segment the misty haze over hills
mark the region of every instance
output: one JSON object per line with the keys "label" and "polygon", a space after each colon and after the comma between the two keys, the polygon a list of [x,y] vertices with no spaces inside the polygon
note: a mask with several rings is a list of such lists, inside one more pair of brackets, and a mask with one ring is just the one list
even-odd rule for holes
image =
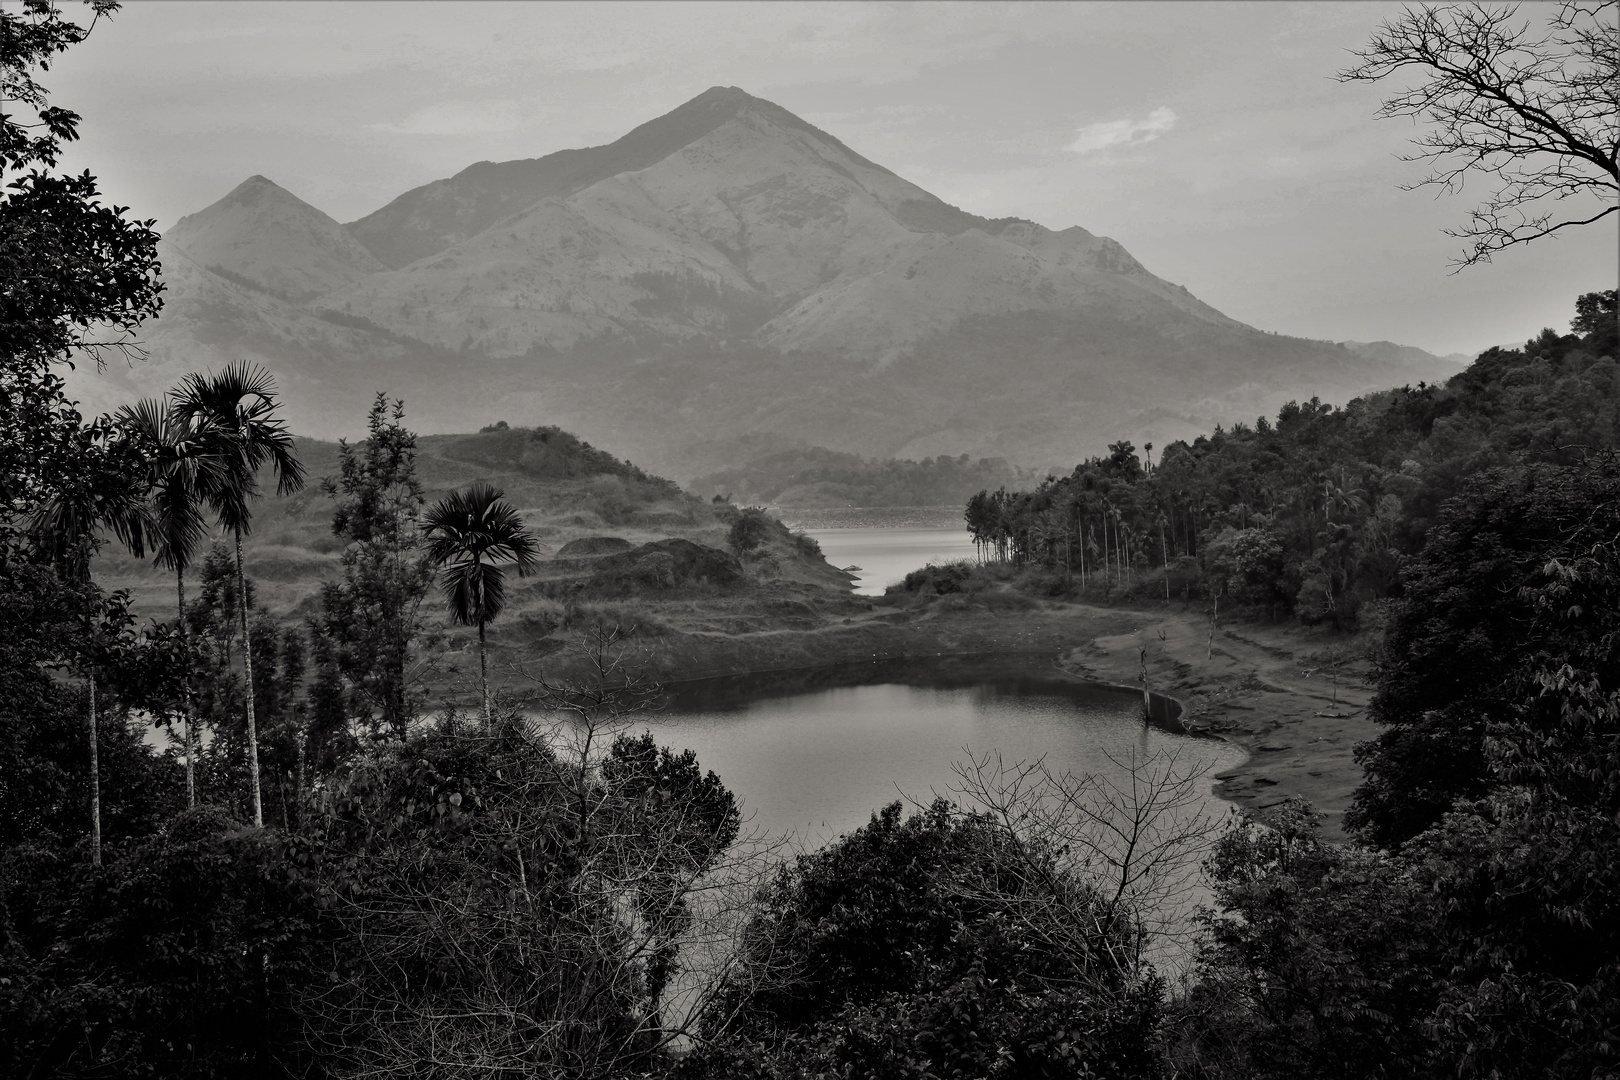
{"label": "misty haze over hills", "polygon": [[164,315],[146,328],[149,363],[75,375],[71,387],[90,410],[166,389],[184,373],[244,357],[276,373],[295,429],[317,437],[357,434],[374,391],[405,397],[410,424],[421,431],[466,431],[491,422],[559,425],[656,471],[682,478],[732,463],[740,435],[759,432],[873,456],[998,455],[1023,465],[1064,465],[1122,438],[1159,443],[1274,411],[1291,397],[1341,402],[1360,392],[1454,374],[1458,361],[1386,342],[1337,344],[1271,335],[1231,319],[1145,269],[1119,244],[1076,227],[1056,232],[1017,218],[984,219],[950,206],[778,106],[734,88],[714,88],[606,146],[563,151],[538,159],[479,164],[410,192],[345,226],[260,175],[175,226],[160,245],[168,290]]}

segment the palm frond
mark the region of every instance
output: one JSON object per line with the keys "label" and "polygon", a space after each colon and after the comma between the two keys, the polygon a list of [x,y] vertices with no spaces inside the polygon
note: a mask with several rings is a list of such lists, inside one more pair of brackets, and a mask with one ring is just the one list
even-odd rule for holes
{"label": "palm frond", "polygon": [[524,526],[520,514],[504,498],[502,492],[487,483],[476,482],[463,490],[452,491],[429,508],[423,519],[427,558],[442,567],[439,580],[454,621],[465,625],[487,624],[497,618],[505,603],[503,563],[512,564],[521,577],[535,570],[540,546]]}
{"label": "palm frond", "polygon": [[274,380],[266,369],[237,360],[217,374],[187,374],[173,394],[175,416],[192,426],[193,436],[223,464],[223,476],[206,486],[205,497],[224,526],[246,533],[251,529],[251,504],[259,495],[257,473],[268,465],[277,478],[277,493],[285,495],[301,490],[305,482],[305,468],[296,458],[294,437],[276,413],[279,407]]}
{"label": "palm frond", "polygon": [[207,523],[200,508],[210,494],[229,479],[228,463],[218,454],[211,423],[203,417],[187,419],[172,405],[151,397],[120,408],[113,418],[116,426],[133,442],[148,465],[150,534],[156,565],[182,571],[190,565],[193,552],[207,534]]}

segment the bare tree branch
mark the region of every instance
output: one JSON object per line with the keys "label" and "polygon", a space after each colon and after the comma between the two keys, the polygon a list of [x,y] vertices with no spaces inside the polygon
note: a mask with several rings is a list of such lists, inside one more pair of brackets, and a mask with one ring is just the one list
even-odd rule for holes
{"label": "bare tree branch", "polygon": [[[1490,261],[1493,252],[1549,236],[1566,227],[1592,224],[1620,210],[1620,172],[1616,165],[1620,136],[1620,29],[1614,16],[1620,0],[1562,3],[1540,33],[1517,19],[1519,6],[1445,5],[1405,9],[1400,17],[1383,23],[1353,65],[1338,74],[1341,81],[1377,82],[1406,72],[1422,81],[1384,100],[1380,118],[1408,117],[1430,125],[1414,142],[1419,151],[1404,160],[1428,162],[1430,172],[1410,187],[1436,186],[1445,194],[1459,193],[1471,176],[1485,178],[1491,189],[1465,227],[1445,232],[1470,243],[1455,267]],[[1575,199],[1572,209],[1559,205]]]}

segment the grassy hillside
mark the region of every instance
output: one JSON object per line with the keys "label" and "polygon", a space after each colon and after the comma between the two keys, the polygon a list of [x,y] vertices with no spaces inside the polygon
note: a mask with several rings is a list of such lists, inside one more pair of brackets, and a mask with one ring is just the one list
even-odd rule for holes
{"label": "grassy hillside", "polygon": [[[651,610],[704,597],[744,608],[754,599],[782,594],[837,598],[848,592],[848,576],[827,565],[812,543],[796,539],[779,522],[770,521],[759,549],[740,560],[730,551],[727,536],[740,510],[732,505],[706,502],[555,427],[525,428],[498,425],[474,434],[425,436],[418,441],[417,471],[430,503],[452,489],[483,479],[503,490],[541,542],[544,554],[540,571],[531,578],[510,581],[510,606],[494,633],[521,633],[530,638],[564,630],[596,601]],[[248,573],[257,583],[258,605],[283,618],[298,619],[317,613],[321,582],[337,578],[343,542],[331,533],[333,501],[321,489],[321,478],[338,473],[339,444],[300,438],[297,450],[310,478],[305,490],[288,497],[267,496],[256,508],[253,534],[244,543]],[[98,557],[95,574],[108,588],[129,588],[141,613],[160,618],[173,617],[175,577],[110,545]],[[435,595],[429,599],[430,623],[440,619],[441,604]],[[195,595],[195,576],[187,582],[189,595]]]}

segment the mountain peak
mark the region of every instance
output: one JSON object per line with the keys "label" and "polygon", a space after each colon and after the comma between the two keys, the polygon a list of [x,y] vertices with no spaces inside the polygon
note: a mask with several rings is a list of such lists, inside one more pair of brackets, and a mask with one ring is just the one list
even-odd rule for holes
{"label": "mountain peak", "polygon": [[267,200],[286,201],[302,206],[308,205],[291,193],[261,174],[254,174],[239,184],[212,206],[200,213],[205,213],[217,206],[248,205],[256,205]]}
{"label": "mountain peak", "polygon": [[642,124],[610,144],[559,151],[541,158],[477,163],[452,176],[406,192],[379,210],[347,226],[356,238],[386,265],[397,268],[440,251],[487,228],[496,221],[547,198],[565,198],[612,176],[647,169],[705,137],[745,111],[783,129],[809,135],[837,149],[857,163],[887,175],[892,174],[850,150],[834,137],[778,105],[733,86],[713,86],[657,118]]}
{"label": "mountain peak", "polygon": [[209,207],[179,220],[165,237],[203,267],[239,285],[261,291],[290,302],[301,302],[347,284],[384,268],[331,217],[265,177],[255,173]]}
{"label": "mountain peak", "polygon": [[739,87],[718,85],[709,88],[686,103],[686,106],[715,103],[727,103],[735,105],[740,105],[757,99]]}

